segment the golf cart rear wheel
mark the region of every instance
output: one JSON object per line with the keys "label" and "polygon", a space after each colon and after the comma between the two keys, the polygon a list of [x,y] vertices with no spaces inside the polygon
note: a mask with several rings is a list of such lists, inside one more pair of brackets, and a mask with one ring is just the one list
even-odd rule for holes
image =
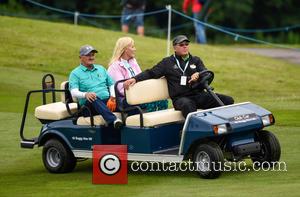
{"label": "golf cart rear wheel", "polygon": [[196,148],[193,155],[194,169],[196,170],[200,177],[209,179],[213,179],[219,177],[221,173],[223,164],[224,162],[224,158],[223,153],[218,144],[217,144],[213,142],[208,142],[210,143],[201,144]]}
{"label": "golf cart rear wheel", "polygon": [[42,156],[44,165],[47,170],[52,173],[64,173],[73,171],[76,165],[76,160],[73,154],[69,149],[68,147],[67,147],[57,139],[49,139],[45,144],[43,148],[43,151]]}
{"label": "golf cart rear wheel", "polygon": [[260,130],[262,131],[257,131],[256,136],[256,140],[261,143],[261,151],[260,153],[251,155],[252,160],[255,165],[264,167],[265,166],[273,166],[279,161],[281,153],[281,149],[280,144],[278,140],[274,134],[266,130]]}

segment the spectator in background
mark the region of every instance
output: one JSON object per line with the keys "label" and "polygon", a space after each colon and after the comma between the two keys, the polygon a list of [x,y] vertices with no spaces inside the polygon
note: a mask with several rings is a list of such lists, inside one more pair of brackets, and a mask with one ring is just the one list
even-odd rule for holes
{"label": "spectator in background", "polygon": [[[193,18],[199,20],[200,18],[200,14],[204,5],[204,4],[206,0],[184,0],[183,3],[183,12],[186,13],[187,13],[188,8],[190,5],[192,6]],[[201,24],[195,21],[194,22],[195,31],[196,37],[196,41],[197,43],[206,44],[207,42],[206,38],[205,27]]]}
{"label": "spectator in background", "polygon": [[128,33],[129,29],[129,26],[132,22],[135,26],[137,31],[137,35],[144,36],[144,12],[146,4],[146,0],[122,0],[121,4],[123,7],[122,15],[121,19],[122,29],[123,32]]}

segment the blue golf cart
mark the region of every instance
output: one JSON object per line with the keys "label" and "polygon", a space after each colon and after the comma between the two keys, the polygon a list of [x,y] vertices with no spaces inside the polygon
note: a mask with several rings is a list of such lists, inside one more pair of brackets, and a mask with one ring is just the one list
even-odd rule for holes
{"label": "blue golf cart", "polygon": [[[42,156],[45,168],[52,173],[64,173],[73,171],[78,161],[84,158],[92,158],[93,145],[118,144],[128,145],[128,161],[135,161],[173,162],[192,161],[196,171],[202,178],[217,178],[221,173],[220,167],[227,161],[239,161],[250,157],[257,165],[263,165],[267,163],[271,165],[280,160],[281,150],[280,145],[275,135],[264,128],[274,124],[275,120],[271,112],[251,102],[244,102],[225,106],[215,93],[210,85],[214,77],[214,73],[207,70],[201,73],[200,81],[190,87],[203,89],[212,95],[221,107],[219,107],[191,112],[185,120],[179,110],[169,109],[152,112],[145,112],[140,108],[140,104],[161,100],[169,98],[167,83],[165,78],[145,80],[137,83],[125,92],[126,100],[131,106],[126,108],[122,104],[117,86],[122,85],[122,81],[118,81],[115,85],[117,104],[119,112],[113,113],[123,121],[124,126],[118,130],[107,126],[101,115],[85,117],[81,116],[81,111],[90,109],[79,106],[77,101],[71,95],[68,89],[68,82],[63,82],[60,89],[55,89],[55,79],[50,73],[44,76],[42,82],[42,90],[33,90],[28,92],[27,96],[20,130],[21,142],[21,148],[43,147]],[[32,139],[27,139],[24,134],[25,121],[30,97],[34,93],[42,93],[44,104],[35,108],[35,116],[43,124],[39,135]],[[52,95],[52,103],[47,103],[48,94]],[[60,93],[61,100],[56,102],[56,93]],[[132,110],[139,112],[137,114],[129,115]]]}

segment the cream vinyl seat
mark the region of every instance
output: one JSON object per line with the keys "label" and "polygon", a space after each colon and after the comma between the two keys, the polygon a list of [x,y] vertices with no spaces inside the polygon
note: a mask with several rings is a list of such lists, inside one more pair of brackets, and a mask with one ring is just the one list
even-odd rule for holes
{"label": "cream vinyl seat", "polygon": [[[59,102],[51,103],[39,106],[35,108],[35,117],[42,120],[61,120],[69,117],[72,116],[68,113],[66,105],[65,94],[63,91],[61,94],[61,101]],[[77,103],[75,102],[71,103],[69,103],[69,107],[71,112],[74,113],[77,111]],[[61,83],[61,88],[62,90],[65,89],[67,82],[66,80],[65,82]]]}

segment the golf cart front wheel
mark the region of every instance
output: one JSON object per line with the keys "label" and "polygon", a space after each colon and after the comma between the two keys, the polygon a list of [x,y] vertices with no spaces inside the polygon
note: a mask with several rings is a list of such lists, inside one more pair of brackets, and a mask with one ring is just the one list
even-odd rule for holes
{"label": "golf cart front wheel", "polygon": [[213,179],[219,177],[221,173],[223,164],[224,162],[224,158],[223,153],[218,144],[217,144],[213,142],[208,142],[210,143],[201,144],[197,147],[193,155],[194,170],[195,169],[201,178]]}
{"label": "golf cart front wheel", "polygon": [[76,160],[73,154],[69,149],[68,147],[67,147],[57,139],[49,139],[45,144],[43,148],[43,151],[42,156],[44,165],[47,170],[52,173],[64,173],[73,171],[76,165]]}
{"label": "golf cart front wheel", "polygon": [[280,144],[278,140],[274,134],[266,130],[260,130],[262,131],[257,131],[256,135],[256,139],[261,145],[261,151],[262,152],[251,155],[252,160],[255,165],[264,167],[265,166],[271,166],[276,165],[280,158],[281,153],[281,149]]}

